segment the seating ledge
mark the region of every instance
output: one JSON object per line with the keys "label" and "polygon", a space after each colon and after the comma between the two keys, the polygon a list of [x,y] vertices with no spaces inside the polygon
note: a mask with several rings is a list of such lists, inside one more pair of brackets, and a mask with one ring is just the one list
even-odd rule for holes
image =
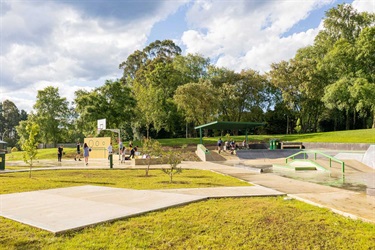
{"label": "seating ledge", "polygon": [[288,148],[292,148],[299,147],[297,148],[302,149],[303,143],[301,142],[281,142],[281,149]]}

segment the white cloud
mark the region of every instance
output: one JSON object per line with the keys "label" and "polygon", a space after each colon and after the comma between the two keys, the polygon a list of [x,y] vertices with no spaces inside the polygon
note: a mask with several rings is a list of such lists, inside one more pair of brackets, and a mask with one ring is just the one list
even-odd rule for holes
{"label": "white cloud", "polygon": [[117,66],[136,50],[144,48],[148,36],[154,24],[164,19],[170,14],[175,12],[184,1],[172,5],[165,2],[147,2],[141,3],[121,1],[104,4],[104,2],[96,2],[38,1],[38,5],[31,1],[6,1],[1,2],[0,28],[1,34],[1,47],[0,62],[1,70],[0,87],[1,101],[9,99],[16,103],[19,109],[31,110],[31,102],[35,102],[37,91],[48,86],[59,87],[60,93],[70,101],[74,99],[74,91],[80,88],[92,89],[101,85],[108,79],[120,78],[122,73]]}
{"label": "white cloud", "polygon": [[352,4],[352,6],[356,9],[361,12],[370,12],[374,13],[375,11],[375,0],[354,0]]}
{"label": "white cloud", "polygon": [[198,1],[194,3],[187,16],[192,29],[185,32],[182,37],[182,41],[187,48],[187,53],[199,53],[209,57],[217,59],[217,65],[222,66],[239,71],[245,68],[250,68],[261,71],[267,71],[271,63],[282,59],[286,60],[292,57],[299,48],[311,44],[317,32],[316,30],[311,30],[286,37],[282,36],[296,24],[307,17],[311,11],[324,5],[332,2],[331,0],[287,1],[243,1],[225,1]]}

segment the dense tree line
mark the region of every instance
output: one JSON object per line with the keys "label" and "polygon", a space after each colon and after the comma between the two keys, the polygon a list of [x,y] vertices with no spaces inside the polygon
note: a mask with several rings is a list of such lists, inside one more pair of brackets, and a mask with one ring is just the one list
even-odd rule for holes
{"label": "dense tree line", "polygon": [[[266,122],[267,126],[255,132],[260,133],[288,133],[338,130],[375,127],[375,74],[375,14],[359,13],[349,5],[343,4],[326,12],[324,27],[317,36],[313,45],[301,48],[292,59],[272,64],[269,72],[262,74],[251,69],[245,69],[240,72],[214,66],[210,63],[210,59],[198,54],[181,55],[181,50],[172,40],[155,41],[143,49],[135,51],[118,67],[123,70],[123,75],[120,79],[107,81],[101,86],[91,91],[78,90],[75,94],[75,100],[71,105],[65,99],[60,97],[57,88],[49,87],[39,91],[33,112],[27,116],[14,109],[17,119],[7,118],[7,122],[1,122],[0,132],[4,131],[6,125],[10,128],[20,122],[17,130],[21,137],[27,136],[25,128],[28,123],[35,122],[42,129],[38,139],[43,143],[71,142],[96,133],[96,120],[106,118],[108,128],[121,128],[123,139],[140,138],[144,136],[157,138],[195,136],[194,126],[218,120],[227,121],[246,121]],[[3,110],[0,120],[5,118]],[[11,119],[17,123],[8,124]]]}

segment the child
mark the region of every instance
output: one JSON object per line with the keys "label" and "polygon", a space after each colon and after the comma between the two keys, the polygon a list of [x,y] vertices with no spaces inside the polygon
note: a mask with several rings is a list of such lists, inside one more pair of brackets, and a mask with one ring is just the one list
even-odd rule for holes
{"label": "child", "polygon": [[125,162],[126,158],[125,152],[126,154],[126,149],[124,146],[121,151],[122,158],[121,163]]}

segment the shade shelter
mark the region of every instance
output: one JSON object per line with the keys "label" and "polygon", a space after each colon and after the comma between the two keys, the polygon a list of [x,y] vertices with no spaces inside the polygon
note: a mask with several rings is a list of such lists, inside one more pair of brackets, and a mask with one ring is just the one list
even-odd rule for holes
{"label": "shade shelter", "polygon": [[203,144],[202,135],[202,129],[216,129],[220,130],[224,129],[228,129],[237,130],[235,129],[241,130],[245,130],[246,136],[246,142],[247,142],[248,131],[252,130],[257,127],[264,126],[265,124],[266,123],[256,122],[235,122],[219,121],[215,121],[210,123],[209,123],[195,127],[195,129],[199,129],[200,137],[200,144]]}

